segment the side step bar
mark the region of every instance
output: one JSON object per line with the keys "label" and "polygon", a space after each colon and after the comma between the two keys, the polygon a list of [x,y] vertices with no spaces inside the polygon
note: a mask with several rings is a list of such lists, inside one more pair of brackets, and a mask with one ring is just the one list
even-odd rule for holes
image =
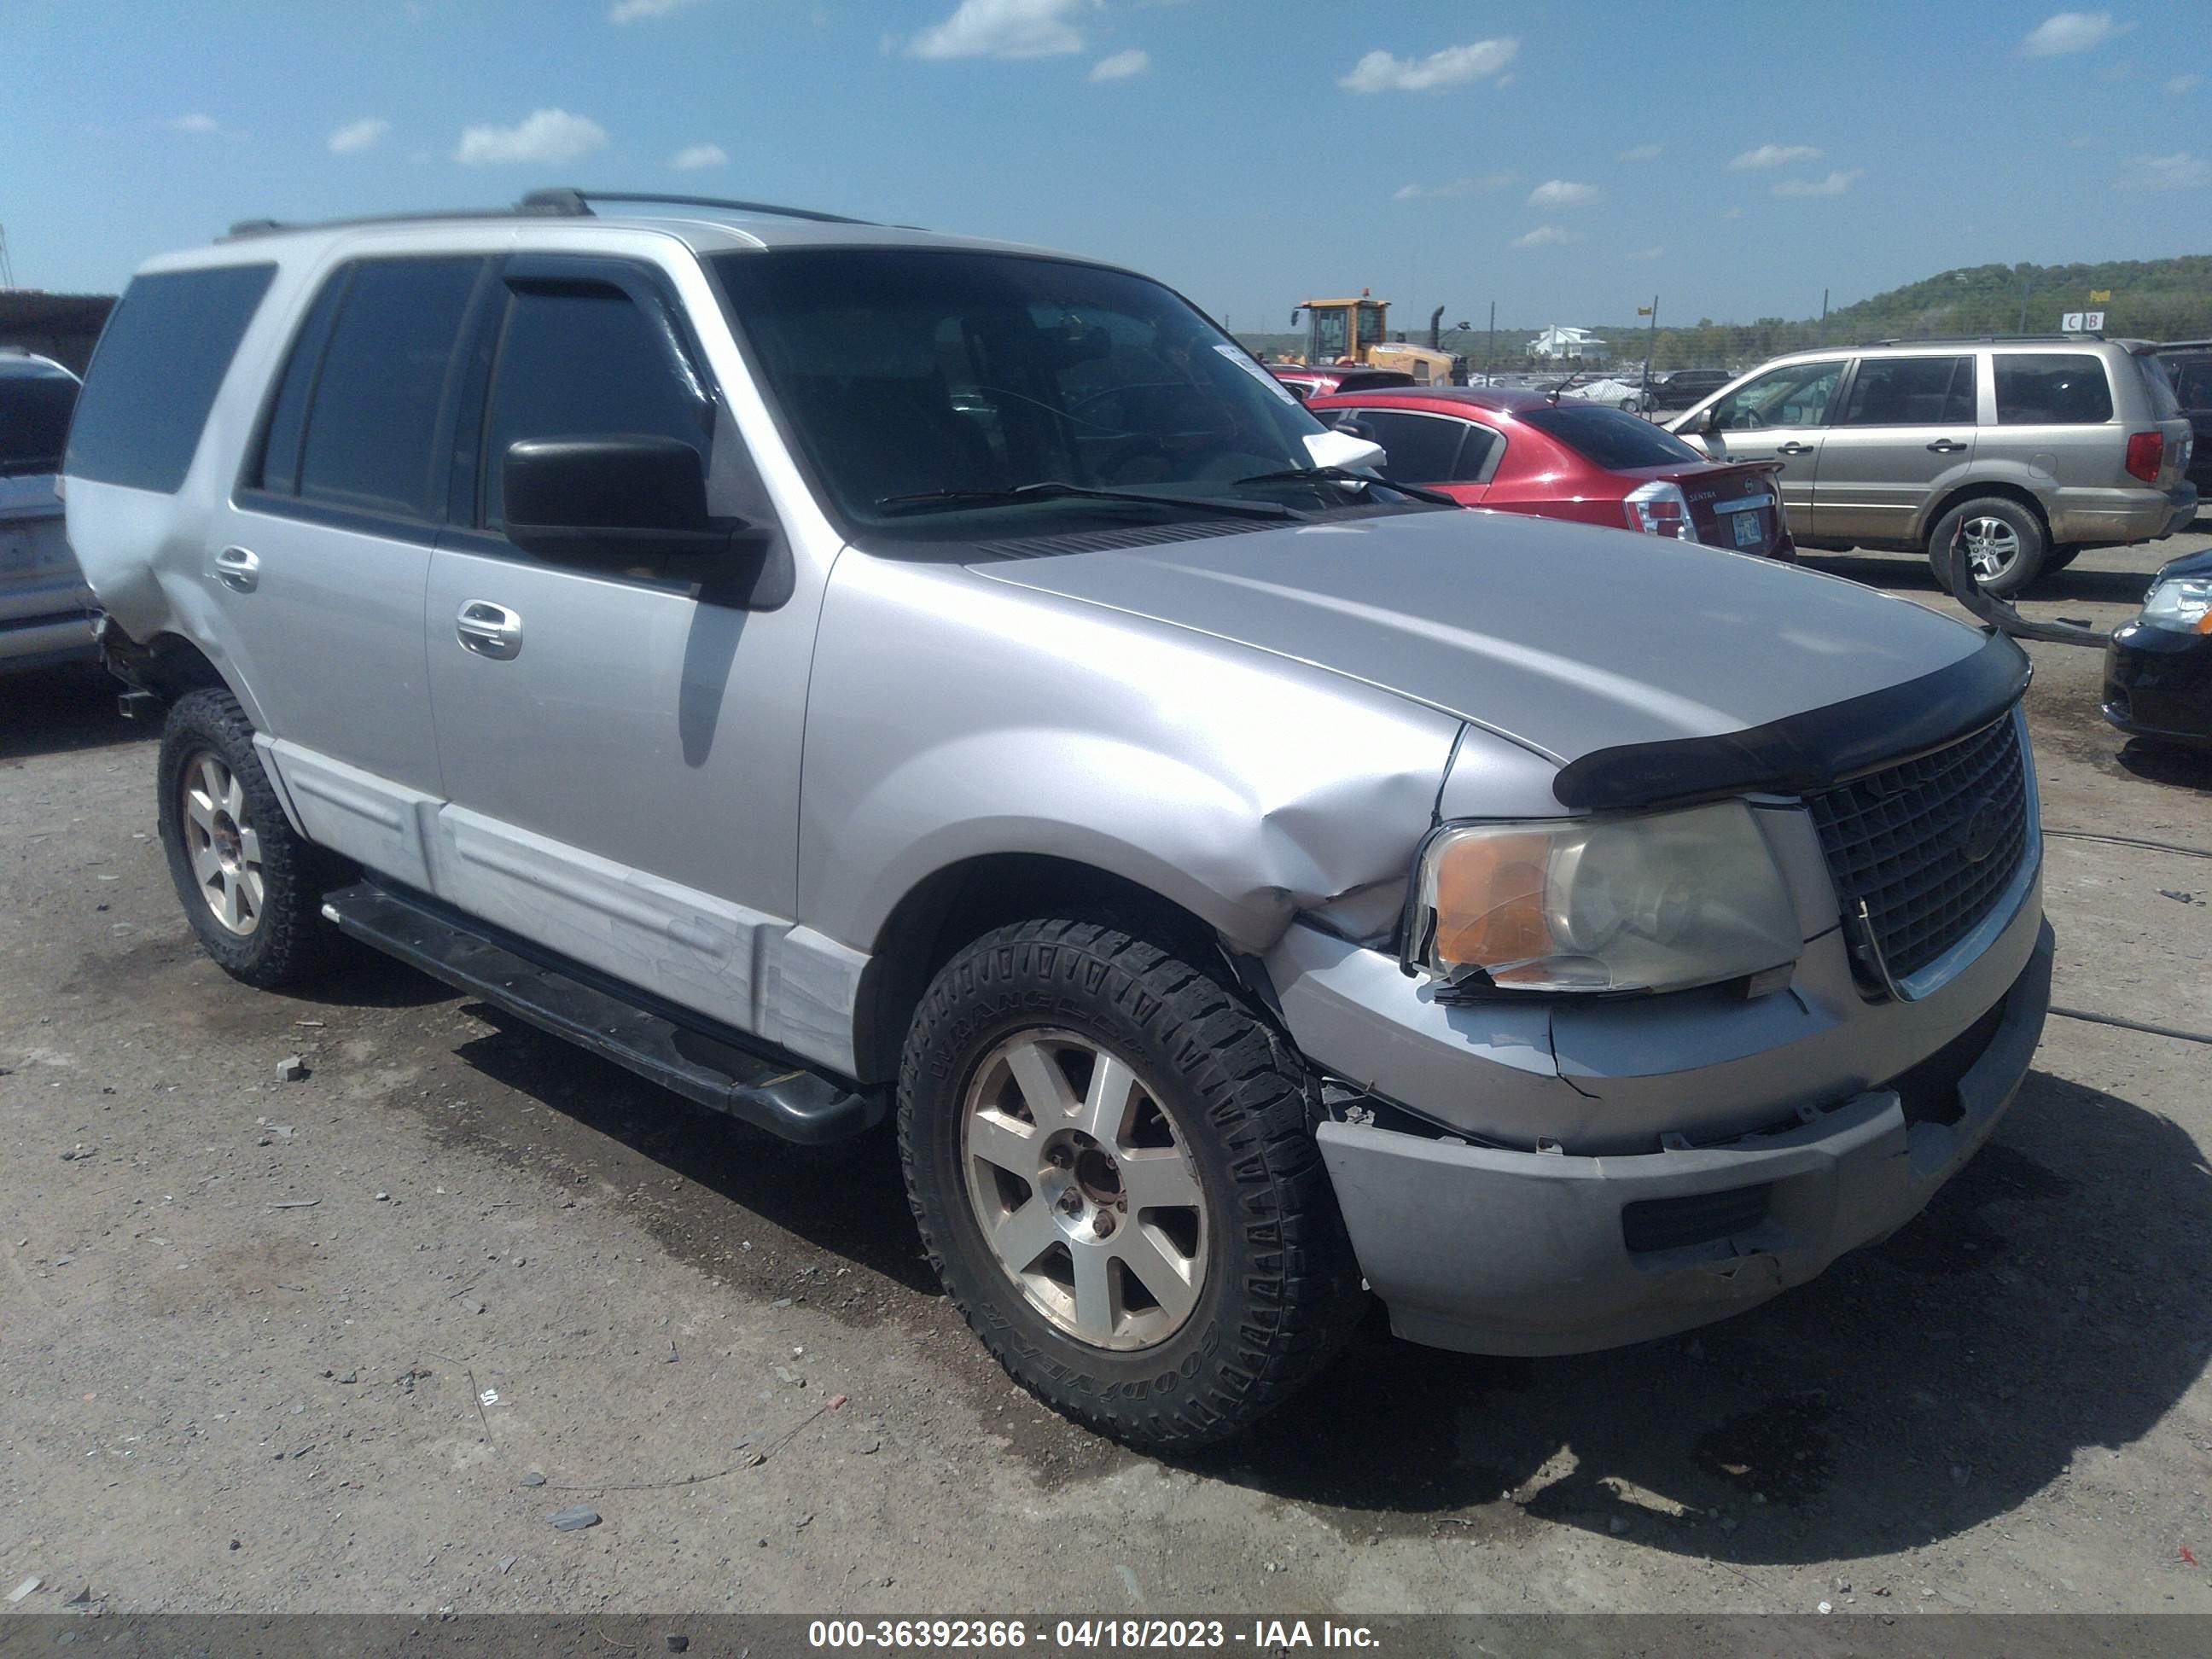
{"label": "side step bar", "polygon": [[753,1052],[734,1039],[624,999],[584,977],[589,970],[566,971],[543,964],[498,942],[444,907],[371,881],[326,893],[321,913],[343,932],[551,1034],[565,1038],[690,1100],[731,1115],[796,1143],[820,1145],[846,1140],[871,1128],[884,1115],[882,1099],[849,1092],[817,1074]]}

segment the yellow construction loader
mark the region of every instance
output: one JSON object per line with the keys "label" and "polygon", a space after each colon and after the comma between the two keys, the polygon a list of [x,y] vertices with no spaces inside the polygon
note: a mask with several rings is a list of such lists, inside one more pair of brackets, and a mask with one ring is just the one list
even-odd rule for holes
{"label": "yellow construction loader", "polygon": [[1425,347],[1390,338],[1387,325],[1389,301],[1373,299],[1364,289],[1359,298],[1310,298],[1294,309],[1291,321],[1295,327],[1302,314],[1306,321],[1306,346],[1304,355],[1291,360],[1312,368],[1354,364],[1410,372],[1417,384],[1439,385],[1451,382],[1453,356],[1439,349],[1441,319],[1446,307],[1437,307],[1430,319],[1430,343]]}

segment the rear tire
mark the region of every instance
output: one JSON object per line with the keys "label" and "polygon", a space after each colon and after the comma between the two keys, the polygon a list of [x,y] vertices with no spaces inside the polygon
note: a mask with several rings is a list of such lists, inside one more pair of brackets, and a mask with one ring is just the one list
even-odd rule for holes
{"label": "rear tire", "polygon": [[2031,509],[2012,498],[1992,496],[1968,500],[1943,515],[1931,532],[1925,550],[1939,585],[1945,584],[1945,552],[1964,526],[1968,530],[1970,568],[1982,592],[2005,599],[2023,591],[2044,572],[2048,554],[2047,538],[2040,520]]}
{"label": "rear tire", "polygon": [[2069,568],[2085,550],[2077,544],[2052,548],[2047,556],[2042,568],[2045,574]]}
{"label": "rear tire", "polygon": [[174,884],[188,921],[209,955],[232,976],[259,988],[272,989],[302,982],[331,967],[343,955],[344,938],[319,915],[322,893],[344,878],[340,862],[294,832],[252,744],[252,727],[238,702],[227,690],[204,689],[186,693],[167,712],[157,767],[160,835]]}
{"label": "rear tire", "polygon": [[929,1257],[964,1319],[1012,1377],[1051,1407],[1103,1434],[1154,1451],[1188,1451],[1238,1433],[1278,1407],[1324,1365],[1357,1323],[1366,1298],[1307,1115],[1306,1076],[1294,1053],[1236,994],[1193,963],[1114,928],[1064,920],[1036,920],[999,929],[960,952],[934,979],[913,1019],[902,1060],[898,1122],[908,1195]]}

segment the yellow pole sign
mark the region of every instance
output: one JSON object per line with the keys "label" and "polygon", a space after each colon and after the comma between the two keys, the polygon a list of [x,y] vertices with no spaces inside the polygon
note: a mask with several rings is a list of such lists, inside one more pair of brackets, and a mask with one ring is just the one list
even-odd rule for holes
{"label": "yellow pole sign", "polygon": [[2087,295],[2091,302],[2109,302],[2112,298],[2112,291],[2108,289],[2092,289]]}

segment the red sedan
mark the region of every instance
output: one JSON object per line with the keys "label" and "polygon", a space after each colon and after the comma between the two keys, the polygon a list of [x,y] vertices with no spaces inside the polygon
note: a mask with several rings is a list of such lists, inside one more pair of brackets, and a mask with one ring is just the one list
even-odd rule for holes
{"label": "red sedan", "polygon": [[1323,422],[1377,443],[1389,453],[1381,472],[1390,480],[1437,489],[1465,504],[1638,531],[1787,561],[1796,557],[1777,486],[1778,465],[1770,462],[1712,462],[1674,435],[1632,414],[1596,404],[1552,399],[1540,392],[1503,390],[1412,388],[1313,397],[1307,406]]}

